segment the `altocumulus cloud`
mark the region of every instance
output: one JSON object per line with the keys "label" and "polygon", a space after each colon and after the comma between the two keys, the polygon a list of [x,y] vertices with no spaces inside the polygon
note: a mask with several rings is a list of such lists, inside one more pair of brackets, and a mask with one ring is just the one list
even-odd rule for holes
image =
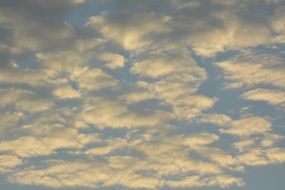
{"label": "altocumulus cloud", "polygon": [[22,0],[1,0],[0,8],[0,174],[5,180],[3,188],[9,189],[16,185],[44,186],[48,188],[121,189],[165,189],[228,188],[235,186],[241,189],[246,186],[245,173],[254,167],[266,166],[274,164],[285,165],[284,135],[285,73],[285,43],[284,1],[278,0],[154,0],[64,0],[58,1]]}

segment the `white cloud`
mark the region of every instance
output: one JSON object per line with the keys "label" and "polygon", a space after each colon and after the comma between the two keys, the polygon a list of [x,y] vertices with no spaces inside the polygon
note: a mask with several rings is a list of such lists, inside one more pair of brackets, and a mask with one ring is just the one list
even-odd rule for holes
{"label": "white cloud", "polygon": [[232,117],[231,119],[228,115],[222,114],[203,114],[198,118],[197,119],[199,123],[206,123],[213,124],[219,126],[224,126],[231,122],[232,121]]}
{"label": "white cloud", "polygon": [[80,113],[78,117],[79,123],[81,122],[94,125],[100,128],[104,127],[119,128],[141,127],[145,127],[159,125],[163,121],[171,118],[171,114],[166,112],[157,110],[158,111],[152,110],[141,110],[137,111],[128,109],[128,107],[115,100],[110,100],[103,98],[95,98],[91,101],[91,105],[87,107]]}
{"label": "white cloud", "polygon": [[0,158],[0,173],[4,172],[17,166],[23,163],[22,160],[15,156],[9,155],[1,155]]}
{"label": "white cloud", "polygon": [[[254,101],[263,101],[275,106],[284,104],[284,48],[281,44],[285,41],[282,1],[278,0],[239,1],[235,0],[209,0],[204,1],[170,0],[145,1],[135,0],[114,0],[91,2],[78,9],[86,0],[41,1],[37,0],[19,1],[12,3],[8,0],[0,0],[0,63],[0,129],[0,173],[12,183],[16,183],[51,188],[110,188],[139,189],[224,188],[244,185],[243,174],[248,168],[285,163],[283,143],[277,143],[284,139],[276,125],[282,125],[283,119],[279,108],[270,113],[266,110],[262,110],[263,115],[241,98]],[[96,15],[86,19],[84,15],[77,17],[79,12],[90,6],[92,10],[96,4]],[[224,71],[225,78],[218,76],[219,72],[215,66]],[[227,89],[218,89],[222,82]],[[220,61],[213,65],[214,60]]]}
{"label": "white cloud", "polygon": [[273,105],[277,105],[285,103],[285,92],[271,89],[263,89],[259,88],[247,92],[242,95],[243,98],[248,100],[257,101],[263,101],[268,103],[269,104]]}
{"label": "white cloud", "polygon": [[270,163],[263,152],[260,148],[253,148],[246,152],[239,155],[238,155],[237,159],[242,163],[249,166],[264,166],[269,164]]}
{"label": "white cloud", "polygon": [[0,73],[0,82],[3,84],[25,84],[33,86],[41,86],[45,84],[47,78],[41,70],[33,69],[24,69],[17,67],[19,66],[14,66],[11,64],[7,64],[7,66],[1,66]]}
{"label": "white cloud", "polygon": [[73,88],[67,85],[62,85],[64,86],[60,86],[56,88],[53,92],[54,96],[58,97],[60,99],[67,99],[80,98],[80,92],[79,92]]}
{"label": "white cloud", "polygon": [[270,85],[282,88],[285,88],[285,81],[284,72],[282,68],[274,68],[266,67],[265,65],[261,64],[255,64],[239,62],[231,61],[223,61],[225,62],[221,62],[217,63],[217,66],[223,69],[225,74],[225,78],[231,82],[240,82],[245,86],[253,86],[261,84]]}
{"label": "white cloud", "polygon": [[199,149],[201,145],[202,146],[212,144],[214,142],[219,140],[219,136],[215,135],[216,134],[204,133],[199,133],[197,134],[193,134],[189,136],[187,136],[182,140],[181,144],[189,146],[194,149],[196,148]]}
{"label": "white cloud", "polygon": [[261,117],[256,117],[258,116],[255,117],[250,117],[244,118],[237,120],[233,121],[230,126],[226,128],[220,129],[221,132],[232,135],[237,136],[244,137],[248,136],[264,134],[265,133],[271,131],[271,122]]}
{"label": "white cloud", "polygon": [[1,141],[0,144],[0,151],[3,152],[10,152],[22,157],[36,156],[41,155],[49,155],[53,153],[52,149],[51,149],[44,143],[41,140],[31,136],[26,136],[28,137],[22,137],[14,140],[8,141]]}
{"label": "white cloud", "polygon": [[[159,33],[168,29],[164,27],[164,23],[168,21],[168,17],[158,16],[152,13],[132,13],[130,14],[122,12],[121,13],[105,14],[100,16],[96,16],[90,17],[87,26],[93,27],[93,28],[98,30],[107,38],[112,40],[128,50],[137,51],[145,47],[151,43],[151,41],[147,39],[147,35],[151,33]],[[120,21],[124,20],[124,22]]]}
{"label": "white cloud", "polygon": [[86,68],[80,71],[79,71],[73,79],[74,80],[79,84],[79,88],[84,90],[85,89],[89,91],[93,91],[103,89],[116,89],[120,88],[120,84],[118,80],[114,79],[113,77],[102,70],[100,69],[96,69]]}
{"label": "white cloud", "polygon": [[71,73],[75,71],[80,65],[83,65],[83,61],[81,57],[77,52],[73,51],[59,51],[61,52],[49,53],[37,53],[36,56],[37,59],[46,71],[44,72],[48,73],[52,73],[54,75],[59,75],[60,73],[71,72]]}
{"label": "white cloud", "polygon": [[100,59],[102,59],[105,63],[106,61],[106,66],[111,69],[116,69],[124,67],[125,60],[123,56],[118,54],[108,53],[105,54],[104,53]]}
{"label": "white cloud", "polygon": [[3,107],[11,105],[13,105],[18,112],[22,112],[35,113],[44,111],[49,109],[53,107],[54,103],[49,98],[43,97],[40,96],[31,91],[26,90],[12,89],[1,89],[0,92],[0,97],[2,97],[0,101],[1,102]]}
{"label": "white cloud", "polygon": [[111,152],[125,147],[127,144],[126,140],[122,139],[113,139],[106,142],[109,143],[105,146],[102,146],[90,149],[85,152],[85,154],[93,156],[100,156],[105,155],[111,153]]}
{"label": "white cloud", "polygon": [[283,148],[271,148],[273,149],[269,149],[266,153],[268,158],[274,162],[284,163],[285,161],[285,149]]}

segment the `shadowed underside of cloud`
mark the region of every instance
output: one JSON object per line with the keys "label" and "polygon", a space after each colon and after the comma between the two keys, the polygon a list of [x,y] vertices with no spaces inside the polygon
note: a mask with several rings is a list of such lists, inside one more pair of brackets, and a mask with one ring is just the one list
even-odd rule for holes
{"label": "shadowed underside of cloud", "polygon": [[[145,189],[194,189],[202,187],[212,187],[225,188],[246,186],[244,174],[249,168],[285,163],[285,148],[281,146],[284,138],[279,126],[284,124],[285,87],[284,46],[285,39],[284,2],[277,0],[227,0],[154,0],[108,0],[104,1],[80,0],[45,1],[33,0],[1,0],[0,6],[0,174],[10,183],[45,186],[49,188],[77,187],[90,189],[94,188]],[[90,6],[95,8],[83,21],[73,16],[89,10]]]}

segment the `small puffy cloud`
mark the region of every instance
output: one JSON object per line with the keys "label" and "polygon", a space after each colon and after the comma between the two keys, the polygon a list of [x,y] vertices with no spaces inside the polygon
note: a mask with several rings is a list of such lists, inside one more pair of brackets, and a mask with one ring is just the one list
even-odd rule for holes
{"label": "small puffy cloud", "polygon": [[285,161],[285,149],[283,148],[273,148],[266,151],[267,158],[268,157],[271,161],[279,163],[284,163]]}
{"label": "small puffy cloud", "polygon": [[216,185],[218,185],[222,187],[229,187],[234,185],[237,186],[243,186],[244,184],[243,180],[240,178],[228,175],[219,175],[221,176],[214,177],[211,179],[210,180],[210,184],[212,183]]}
{"label": "small puffy cloud", "polygon": [[256,142],[254,141],[256,140],[248,139],[246,140],[244,140],[236,142],[233,144],[234,147],[241,152],[243,152],[248,149],[254,146]]}
{"label": "small puffy cloud", "polygon": [[141,61],[136,62],[131,68],[130,72],[141,77],[148,77],[156,79],[158,80],[144,85],[155,94],[156,98],[171,106],[173,114],[178,118],[189,120],[195,117],[205,110],[212,107],[216,101],[216,98],[211,98],[195,93],[200,84],[206,79],[206,75],[204,69],[196,65],[190,54],[184,49],[175,49],[160,55],[149,55],[149,57],[145,58]]}
{"label": "small puffy cloud", "polygon": [[44,53],[37,53],[36,56],[37,60],[42,66],[45,70],[45,72],[51,76],[55,75],[59,75],[60,73],[73,72],[81,65],[83,65],[83,61],[82,59],[77,52],[73,51],[56,51],[58,52]]}
{"label": "small puffy cloud", "polygon": [[27,98],[29,99],[19,100],[19,101],[15,103],[16,109],[20,111],[34,113],[45,111],[53,107],[54,105],[54,104],[50,99],[44,98],[43,99],[40,97],[35,96],[33,99],[33,97]]}
{"label": "small puffy cloud", "polygon": [[270,85],[282,88],[285,88],[285,83],[284,70],[281,68],[271,68],[266,66],[262,64],[255,64],[240,62],[228,61],[225,61],[217,63],[217,66],[224,70],[225,77],[230,83],[234,82],[240,82],[245,86],[253,86],[262,84],[266,85]]}
{"label": "small puffy cloud", "polygon": [[204,133],[200,133],[198,134],[194,134],[187,136],[185,136],[181,143],[182,145],[186,145],[189,146],[194,149],[197,148],[199,149],[200,146],[208,145],[213,143],[214,142],[219,140],[219,136],[215,135],[216,134]]}
{"label": "small puffy cloud", "polygon": [[140,75],[138,76],[146,77],[157,78],[169,75],[179,74],[183,74],[188,73],[189,75],[193,75],[193,77],[200,74],[202,75],[204,74],[204,70],[196,65],[196,64],[192,58],[192,56],[184,49],[175,49],[177,50],[172,50],[168,52],[164,52],[164,54],[150,55],[148,56],[150,57],[143,57],[142,60],[135,61],[135,62],[130,71],[133,74]]}
{"label": "small puffy cloud", "polygon": [[25,97],[33,94],[32,92],[27,90],[13,89],[0,89],[0,99],[1,107],[4,107],[14,103],[19,99],[22,97]]}
{"label": "small puffy cloud", "polygon": [[159,125],[163,120],[171,119],[171,114],[163,111],[144,110],[134,111],[136,110],[131,110],[126,106],[115,100],[110,100],[103,98],[94,98],[90,106],[86,107],[78,116],[79,123],[82,122],[89,124],[95,125],[95,126],[100,128],[105,127],[118,128],[143,127]]}
{"label": "small puffy cloud", "polygon": [[113,77],[102,70],[100,69],[96,69],[86,68],[80,71],[79,71],[73,79],[74,80],[78,83],[80,89],[85,89],[89,91],[94,91],[102,89],[118,89],[120,84],[118,80],[114,79]]}
{"label": "small puffy cloud", "polygon": [[262,155],[260,156],[264,157],[264,152],[266,152],[276,145],[276,143],[284,139],[284,137],[282,136],[270,133],[266,133],[258,136],[253,137],[255,138],[249,137],[241,138],[240,140],[236,141],[232,144],[233,147],[239,151],[239,153],[237,156],[237,157],[241,156],[242,159],[246,160],[250,158],[252,154],[257,155]]}
{"label": "small puffy cloud", "polygon": [[[64,0],[64,2],[49,1],[48,3],[36,0],[26,1],[24,2],[16,0],[16,1],[12,3],[9,1],[5,0],[1,2],[1,12],[0,17],[1,29],[8,31],[7,37],[5,43],[10,53],[15,54],[22,53],[26,51],[26,50],[35,51],[52,48],[58,46],[58,41],[63,46],[67,44],[67,39],[71,40],[71,38],[74,34],[74,30],[69,25],[64,22],[63,16],[66,12],[72,8],[74,4],[73,1],[68,1]],[[37,31],[36,33],[33,31]]]}
{"label": "small puffy cloud", "polygon": [[237,159],[240,161],[238,162],[245,164],[243,165],[252,166],[264,166],[269,164],[270,162],[267,158],[263,151],[259,148],[253,148],[237,156]]}
{"label": "small puffy cloud", "polygon": [[108,53],[104,54],[99,58],[99,59],[103,60],[108,68],[112,69],[116,69],[124,67],[125,60],[123,56],[118,54]]}
{"label": "small puffy cloud", "polygon": [[11,169],[23,163],[23,161],[16,156],[10,155],[0,155],[0,173],[4,172],[10,169],[11,167]]}
{"label": "small puffy cloud", "polygon": [[242,95],[243,98],[247,100],[258,101],[263,101],[268,103],[269,104],[273,105],[277,105],[285,103],[285,92],[272,89],[263,89],[259,88],[247,92]]}
{"label": "small puffy cloud", "polygon": [[41,86],[46,84],[46,79],[47,79],[43,72],[41,70],[33,69],[25,69],[21,68],[15,64],[13,66],[11,63],[1,66],[0,67],[0,83],[3,84],[18,84],[36,86]]}
{"label": "small puffy cloud", "polygon": [[170,180],[166,181],[166,185],[173,188],[183,188],[200,187],[204,186],[204,184],[202,180],[199,176],[190,176],[181,180]]}
{"label": "small puffy cloud", "polygon": [[169,180],[165,182],[167,186],[174,188],[190,188],[208,186],[216,186],[227,187],[235,185],[237,186],[241,186],[245,183],[239,178],[237,178],[233,176],[227,175],[219,175],[221,176],[211,177],[207,177],[203,178],[199,176],[190,176],[185,178],[181,180]]}
{"label": "small puffy cloud", "polygon": [[53,107],[54,103],[49,98],[40,96],[31,91],[26,90],[12,89],[1,89],[0,92],[0,97],[2,97],[2,101],[1,99],[0,102],[1,102],[3,107],[11,105],[13,105],[16,110],[20,112],[36,113],[39,112],[45,111]]}
{"label": "small puffy cloud", "polygon": [[137,103],[143,101],[145,101],[153,99],[157,99],[157,98],[154,93],[151,92],[147,90],[138,90],[140,89],[137,90],[133,92],[131,92],[120,97],[120,98],[128,103]]}
{"label": "small puffy cloud", "polygon": [[164,27],[164,23],[167,22],[168,18],[163,16],[158,16],[153,13],[135,13],[119,12],[114,13],[108,13],[98,16],[94,16],[89,18],[87,25],[88,26],[100,31],[102,35],[115,42],[119,44],[128,50],[138,51],[140,49],[145,47],[152,42],[146,37],[151,33],[159,33],[168,29]]}
{"label": "small puffy cloud", "polygon": [[230,126],[226,128],[220,129],[221,132],[232,135],[236,136],[245,137],[254,135],[258,135],[263,134],[267,132],[271,131],[271,122],[264,118],[255,116],[257,117],[250,117],[244,118],[237,120],[233,121]]}
{"label": "small puffy cloud", "polygon": [[53,95],[60,99],[69,99],[80,98],[80,92],[79,92],[70,86],[66,85],[62,85],[64,86],[60,86],[53,90]]}
{"label": "small puffy cloud", "polygon": [[145,188],[149,189],[159,187],[160,185],[160,180],[155,178],[139,175],[134,173],[130,171],[123,172],[119,170],[112,169],[107,165],[103,163],[93,162],[94,163],[78,161],[76,162],[70,162],[57,160],[55,161],[51,161],[46,168],[38,169],[28,169],[15,173],[10,177],[10,181],[23,184],[34,184],[41,185],[54,188],[79,186],[82,187],[108,187],[112,186],[117,185],[123,186],[127,188]]}
{"label": "small puffy cloud", "polygon": [[226,168],[239,171],[243,170],[243,167],[239,165],[239,163],[237,159],[232,155],[231,154],[224,151],[219,148],[211,147],[201,147],[196,149],[195,149],[201,156],[210,160],[218,164],[222,167],[226,167]]}
{"label": "small puffy cloud", "polygon": [[206,123],[213,124],[219,126],[224,126],[231,122],[232,121],[232,117],[231,119],[228,115],[222,114],[202,114],[198,119],[197,117],[197,122],[200,123]]}
{"label": "small puffy cloud", "polygon": [[213,107],[214,103],[215,105],[216,99],[214,98],[210,98],[205,96],[199,95],[193,95],[191,96],[185,97],[174,101],[172,102],[174,114],[179,118],[190,119],[195,117],[201,113],[203,111],[209,108]]}
{"label": "small puffy cloud", "polygon": [[0,144],[0,151],[3,152],[10,152],[15,154],[21,157],[26,157],[42,155],[49,155],[53,153],[52,149],[46,146],[46,144],[39,139],[36,138],[31,136],[25,136],[27,137],[22,137],[14,140],[8,141],[1,141]]}
{"label": "small puffy cloud", "polygon": [[20,137],[10,140],[6,140],[0,141],[0,152],[4,153],[7,152],[12,153],[20,157],[24,157],[45,156],[53,154],[59,149],[82,149],[87,144],[100,141],[100,140],[96,134],[85,134],[79,133],[76,129],[72,128],[67,128],[60,124],[40,125],[40,123],[34,123],[41,126],[29,125],[22,127],[27,131],[25,132],[29,132],[30,136],[24,136]]}
{"label": "small puffy cloud", "polygon": [[[90,173],[90,168],[93,168],[92,164],[77,162],[71,162],[57,161],[53,161],[51,166],[41,169],[28,169],[15,173],[10,177],[10,181],[23,184],[35,184],[49,187],[56,188],[67,186],[93,186],[91,180],[94,183],[102,182],[102,180],[108,179],[108,175],[104,174],[97,175],[96,179],[93,177],[100,173],[98,170],[102,171],[102,165],[101,168],[98,164],[97,169]],[[53,176],[61,175],[57,177],[53,177]]]}
{"label": "small puffy cloud", "polygon": [[144,60],[136,62],[133,66],[131,70],[132,73],[137,74],[141,76],[146,76],[156,78],[162,76],[169,75],[167,74],[172,74],[175,72],[183,71],[184,67],[179,66],[180,64],[174,61],[168,60],[170,59],[160,58],[153,58],[155,59]]}
{"label": "small puffy cloud", "polygon": [[0,118],[0,124],[1,122],[0,129],[0,134],[7,129],[11,127],[13,127],[17,126],[18,122],[23,118],[24,118],[24,114],[21,112],[3,112],[5,113],[1,113]]}
{"label": "small puffy cloud", "polygon": [[280,40],[284,42],[285,38],[284,39],[285,31],[285,24],[284,19],[281,19],[285,16],[284,11],[284,7],[281,7],[276,10],[275,11],[275,12],[271,19],[271,28],[277,33],[282,34],[284,35],[282,35]]}
{"label": "small puffy cloud", "polygon": [[277,143],[278,142],[284,140],[284,136],[276,134],[268,134],[266,135],[262,138],[260,143],[262,147],[270,147]]}
{"label": "small puffy cloud", "polygon": [[113,140],[108,140],[108,141],[106,146],[102,146],[94,148],[92,148],[86,151],[85,154],[92,156],[100,156],[105,155],[111,153],[111,152],[122,148],[126,146],[127,146],[127,144],[126,140],[122,139],[111,139]]}

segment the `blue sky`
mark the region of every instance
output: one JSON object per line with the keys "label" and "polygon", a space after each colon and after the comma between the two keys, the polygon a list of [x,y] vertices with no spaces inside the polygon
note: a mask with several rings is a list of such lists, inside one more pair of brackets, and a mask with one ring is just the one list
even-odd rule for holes
{"label": "blue sky", "polygon": [[256,190],[281,189],[284,185],[285,150],[284,146],[285,73],[285,5],[283,0],[107,0],[52,0],[48,1],[32,0],[0,0],[0,190],[21,189],[37,190],[54,189],[66,190],[85,189],[158,189]]}

